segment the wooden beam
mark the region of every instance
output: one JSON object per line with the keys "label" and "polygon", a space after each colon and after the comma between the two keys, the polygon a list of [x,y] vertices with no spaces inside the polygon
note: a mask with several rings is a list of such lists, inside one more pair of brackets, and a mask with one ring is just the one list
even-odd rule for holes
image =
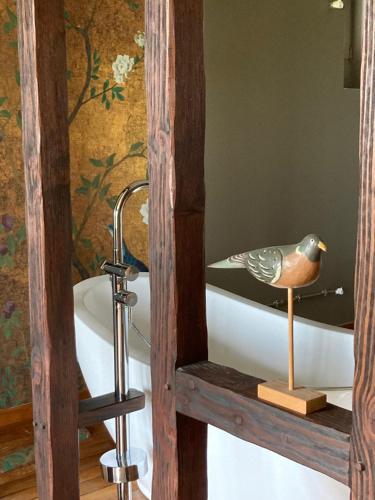
{"label": "wooden beam", "polygon": [[367,500],[375,497],[375,369],[374,360],[375,338],[375,162],[374,155],[375,133],[375,50],[374,41],[375,19],[375,0],[366,0],[364,4],[363,45],[361,87],[360,165],[360,201],[359,206],[355,298],[355,371],[353,395],[353,425],[351,459],[352,481],[352,500]]}
{"label": "wooden beam", "polygon": [[257,386],[262,380],[243,374],[233,369],[209,362],[200,362],[177,370],[176,383],[177,410],[185,415],[208,423],[244,440],[275,452],[294,461],[321,472],[345,484],[349,484],[349,457],[351,422],[351,412],[329,404],[325,410],[304,416],[271,406],[257,398]]}
{"label": "wooden beam", "polygon": [[145,407],[145,395],[141,392],[134,389],[130,389],[127,398],[120,402],[115,398],[115,393],[111,393],[80,401],[79,406],[79,427],[85,426],[104,421],[109,419],[141,410]]}
{"label": "wooden beam", "polygon": [[75,353],[73,312],[73,297],[71,277],[71,226],[69,148],[67,113],[66,54],[63,0],[18,0],[23,137],[26,191],[26,222],[28,242],[30,320],[34,430],[35,428],[35,449],[39,497],[43,500],[74,500],[79,498],[78,463],[78,441],[77,436],[78,416],[77,363]]}
{"label": "wooden beam", "polygon": [[203,0],[146,0],[146,74],[149,134],[150,196],[150,263],[152,344],[151,361],[153,398],[154,476],[152,496],[154,500],[202,500],[207,498],[206,442],[207,438],[206,424],[176,414],[175,393],[175,369],[181,365],[207,359],[207,338],[205,313],[204,232],[204,167],[205,90],[203,55]]}

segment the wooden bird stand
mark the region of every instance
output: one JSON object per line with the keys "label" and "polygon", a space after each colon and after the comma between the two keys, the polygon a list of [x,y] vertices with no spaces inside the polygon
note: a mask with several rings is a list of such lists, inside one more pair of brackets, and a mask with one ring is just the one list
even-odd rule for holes
{"label": "wooden bird stand", "polygon": [[258,385],[258,397],[261,399],[270,403],[305,415],[321,409],[326,406],[326,395],[317,391],[303,387],[295,387],[294,378],[294,339],[293,316],[293,289],[288,287],[288,315],[289,337],[289,378],[288,382],[277,380],[266,382]]}

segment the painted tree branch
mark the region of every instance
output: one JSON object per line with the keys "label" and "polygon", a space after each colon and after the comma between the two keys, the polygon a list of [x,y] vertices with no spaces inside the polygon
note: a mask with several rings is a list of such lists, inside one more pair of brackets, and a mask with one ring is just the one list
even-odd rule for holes
{"label": "painted tree branch", "polygon": [[74,244],[73,242],[72,248],[73,246],[72,253],[72,262],[74,267],[75,267],[79,274],[82,280],[88,279],[90,276],[90,274],[80,260],[77,254],[76,249]]}
{"label": "painted tree branch", "polygon": [[126,161],[133,158],[146,158],[145,154],[146,148],[139,153],[128,153],[118,161],[114,163],[112,167],[108,168],[101,177],[98,187],[93,194],[85,210],[83,217],[76,234],[74,240],[77,244],[80,240],[83,232],[85,228],[94,207],[96,203],[100,192],[104,185],[104,182],[112,171]]}
{"label": "painted tree branch", "polygon": [[82,105],[84,105],[93,100],[113,90],[117,85],[115,84],[113,85],[107,89],[92,96],[91,96],[82,102]]}
{"label": "painted tree branch", "polygon": [[83,104],[84,99],[90,85],[92,74],[92,50],[90,36],[90,30],[93,24],[95,16],[98,6],[98,1],[96,0],[93,9],[89,18],[84,27],[82,28],[77,25],[77,23],[71,23],[73,28],[79,33],[81,34],[84,40],[85,50],[87,61],[86,75],[84,83],[81,92],[75,105],[71,113],[69,114],[68,121],[69,127],[74,120]]}
{"label": "painted tree branch", "polygon": [[81,92],[75,105],[71,113],[69,114],[68,121],[69,126],[71,125],[83,105],[85,96],[90,86],[92,71],[92,51],[90,38],[88,29],[87,27],[83,29],[77,29],[81,34],[83,36],[87,61],[86,75],[84,83]]}

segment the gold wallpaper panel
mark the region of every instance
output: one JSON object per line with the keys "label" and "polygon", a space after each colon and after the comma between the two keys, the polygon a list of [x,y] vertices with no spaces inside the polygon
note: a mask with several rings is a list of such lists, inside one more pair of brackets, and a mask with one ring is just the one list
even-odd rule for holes
{"label": "gold wallpaper panel", "polygon": [[[66,18],[68,72],[67,76],[69,93],[69,107],[74,255],[73,277],[76,282],[98,273],[98,265],[104,257],[111,258],[112,242],[110,228],[114,199],[129,182],[147,176],[146,123],[144,76],[144,16],[143,3],[131,0],[87,0],[83,2],[66,0]],[[27,255],[24,219],[24,189],[21,140],[20,98],[17,48],[17,22],[15,1],[5,0],[0,8],[0,176],[1,181],[0,198],[0,409],[30,401],[30,365],[27,293]],[[147,228],[139,211],[146,198],[144,193],[132,197],[125,217],[127,245],[131,254],[139,261],[140,266],[147,266]]]}

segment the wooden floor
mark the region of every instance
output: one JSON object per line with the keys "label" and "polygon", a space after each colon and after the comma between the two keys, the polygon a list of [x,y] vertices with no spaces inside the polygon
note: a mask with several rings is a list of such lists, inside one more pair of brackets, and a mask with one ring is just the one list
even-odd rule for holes
{"label": "wooden floor", "polygon": [[[113,500],[117,498],[116,485],[108,485],[102,478],[99,463],[99,458],[101,454],[115,447],[103,424],[87,428],[90,432],[90,437],[81,442],[80,481],[81,498],[88,500]],[[35,476],[35,466],[31,464],[14,469],[14,470],[0,474],[0,498],[10,500],[29,500],[38,498],[37,494]],[[18,450],[27,449],[32,445],[32,428],[31,423],[16,423],[0,429],[0,449],[2,453],[12,454]],[[136,487],[133,494],[133,500],[144,500],[145,498]]]}

